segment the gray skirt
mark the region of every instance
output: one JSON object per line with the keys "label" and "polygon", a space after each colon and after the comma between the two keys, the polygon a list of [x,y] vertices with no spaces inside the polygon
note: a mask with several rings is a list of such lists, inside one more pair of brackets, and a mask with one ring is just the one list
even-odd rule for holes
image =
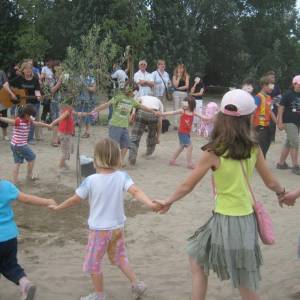
{"label": "gray skirt", "polygon": [[211,269],[215,272],[220,280],[226,280],[231,279],[232,283],[235,288],[243,287],[255,291],[258,287],[258,283],[261,279],[260,272],[260,267],[262,264],[262,257],[260,247],[258,243],[258,235],[256,219],[254,214],[239,217],[233,216],[227,216],[215,213],[206,224],[199,228],[188,240],[188,255],[196,261],[199,265],[203,267],[205,274],[208,275]]}

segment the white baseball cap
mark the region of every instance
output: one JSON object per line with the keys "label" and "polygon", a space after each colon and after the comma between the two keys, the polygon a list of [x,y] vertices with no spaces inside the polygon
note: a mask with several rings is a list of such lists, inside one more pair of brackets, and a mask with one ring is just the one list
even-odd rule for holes
{"label": "white baseball cap", "polygon": [[[256,107],[254,97],[247,92],[241,89],[236,89],[228,92],[223,96],[221,103],[220,111],[224,114],[232,116],[243,116],[252,114],[255,111]],[[227,106],[232,106],[236,108],[236,110],[232,110]]]}

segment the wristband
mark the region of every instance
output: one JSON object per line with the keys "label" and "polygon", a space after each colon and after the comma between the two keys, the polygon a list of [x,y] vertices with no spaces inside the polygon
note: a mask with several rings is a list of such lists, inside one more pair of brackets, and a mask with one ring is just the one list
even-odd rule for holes
{"label": "wristband", "polygon": [[284,195],[283,194],[285,193],[285,188],[283,188],[283,191],[278,193],[277,191],[276,194],[278,196]]}

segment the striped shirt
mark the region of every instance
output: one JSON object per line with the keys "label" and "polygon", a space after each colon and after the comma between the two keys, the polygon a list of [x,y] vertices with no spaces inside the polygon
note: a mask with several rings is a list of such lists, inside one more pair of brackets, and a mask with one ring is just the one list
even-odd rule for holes
{"label": "striped shirt", "polygon": [[31,120],[27,120],[17,117],[19,118],[16,118],[13,132],[13,136],[11,142],[12,145],[17,146],[22,146],[27,145],[28,137],[30,129],[32,122]]}

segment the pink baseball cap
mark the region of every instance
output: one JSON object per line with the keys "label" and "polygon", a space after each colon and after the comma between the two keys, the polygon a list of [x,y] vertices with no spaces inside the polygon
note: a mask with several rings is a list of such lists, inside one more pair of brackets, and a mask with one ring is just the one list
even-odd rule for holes
{"label": "pink baseball cap", "polygon": [[[235,116],[244,116],[252,114],[255,111],[256,107],[255,101],[253,96],[247,92],[241,89],[236,89],[228,92],[223,96],[220,107],[221,112],[226,115]],[[229,106],[233,106],[237,110],[231,110]]]}
{"label": "pink baseball cap", "polygon": [[296,75],[293,79],[292,83],[293,81],[293,84],[297,83],[295,84],[300,84],[300,75]]}

